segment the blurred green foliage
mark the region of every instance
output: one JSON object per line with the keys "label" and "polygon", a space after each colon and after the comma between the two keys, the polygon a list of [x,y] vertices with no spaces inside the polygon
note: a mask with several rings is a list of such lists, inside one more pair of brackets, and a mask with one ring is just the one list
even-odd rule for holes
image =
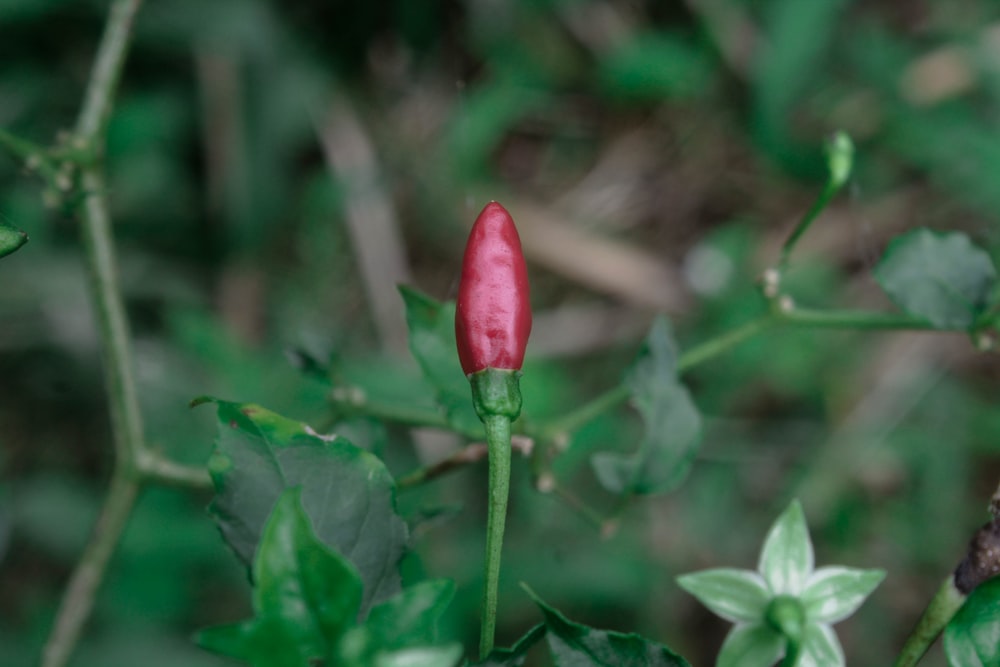
{"label": "blurred green foliage", "polygon": [[[189,464],[207,462],[214,431],[211,413],[186,408],[201,393],[256,403],[381,451],[393,473],[404,473],[456,442],[332,409],[329,382],[296,371],[285,351],[299,349],[334,367],[333,384],[409,398],[422,386],[413,361],[383,349],[349,211],[365,195],[391,203],[415,286],[447,299],[458,272],[464,231],[485,199],[502,199],[514,215],[529,208],[682,269],[671,311],[682,349],[737,326],[763,310],[754,282],[822,183],[821,141],[836,128],[850,132],[859,147],[851,193],[811,229],[785,283],[802,304],[892,308],[874,287],[871,271],[888,238],[917,226],[966,231],[996,259],[1000,250],[998,6],[986,0],[932,2],[533,0],[374,3],[253,0],[156,0],[142,8],[108,139],[109,184],[148,437],[163,453]],[[838,630],[852,665],[886,665],[944,573],[956,564],[1000,475],[996,356],[976,355],[959,335],[770,331],[684,377],[706,422],[704,443],[687,481],[670,495],[634,503],[607,540],[570,508],[530,487],[528,463],[516,459],[497,642],[506,646],[538,621],[538,611],[516,583],[524,580],[572,620],[662,640],[697,664],[710,664],[726,629],[673,584],[675,574],[713,566],[750,567],[765,527],[792,496],[801,497],[821,560],[890,571],[877,595]],[[0,263],[0,665],[32,665],[50,625],[62,586],[93,522],[112,460],[98,348],[71,204],[53,202],[25,165],[0,157],[0,220],[28,232],[32,242]],[[249,617],[249,586],[204,512],[207,495],[156,488],[141,497],[73,666],[222,665],[188,641],[194,629]],[[95,0],[0,0],[0,127],[39,144],[49,144],[74,121],[108,3]],[[400,512],[416,522],[408,576],[455,579],[451,632],[471,647],[475,638],[485,506],[485,466],[477,466],[398,496]],[[645,329],[622,333],[606,322],[607,336],[554,357],[531,347],[523,385],[527,417],[557,416],[621,380]],[[613,307],[645,323],[652,317],[648,301],[580,276],[595,271],[526,236],[537,312]],[[638,415],[623,406],[577,431],[553,469],[574,493],[602,511],[614,505],[586,465],[594,451],[634,452],[641,431]],[[333,104],[345,104],[372,150],[375,168],[360,195],[351,171],[371,164],[332,170],[322,148]],[[560,330],[544,339],[572,340],[583,331]],[[715,282],[694,280],[699,265]]]}

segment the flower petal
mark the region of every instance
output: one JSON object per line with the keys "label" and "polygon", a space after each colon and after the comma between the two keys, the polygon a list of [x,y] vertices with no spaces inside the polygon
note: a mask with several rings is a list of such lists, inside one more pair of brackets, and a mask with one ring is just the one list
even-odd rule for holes
{"label": "flower petal", "polygon": [[769,530],[761,552],[758,569],[768,584],[773,594],[783,594],[798,595],[803,589],[808,578],[814,568],[814,554],[803,510],[798,500],[794,500],[778,518]]}
{"label": "flower petal", "polygon": [[806,607],[806,615],[809,620],[820,623],[836,623],[853,614],[884,578],[886,573],[881,570],[865,570],[838,566],[820,568],[810,577],[802,594],[801,598]]}
{"label": "flower petal", "polygon": [[795,667],[845,667],[845,658],[839,640],[830,626],[825,624],[809,624],[804,632],[801,650]]}
{"label": "flower petal", "polygon": [[759,622],[763,619],[764,611],[771,597],[766,584],[758,573],[744,570],[720,568],[683,575],[677,578],[678,585],[696,598],[715,614],[731,622]]}
{"label": "flower petal", "polygon": [[716,662],[716,667],[772,667],[785,653],[785,640],[777,632],[762,624],[736,625],[728,634],[722,646]]}

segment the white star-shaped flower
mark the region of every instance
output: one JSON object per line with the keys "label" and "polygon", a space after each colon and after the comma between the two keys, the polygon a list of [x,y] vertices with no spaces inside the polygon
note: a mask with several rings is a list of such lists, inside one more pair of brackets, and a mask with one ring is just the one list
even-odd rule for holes
{"label": "white star-shaped flower", "polygon": [[803,511],[798,501],[793,501],[771,527],[765,540],[756,571],[723,568],[707,570],[678,577],[678,584],[716,614],[735,624],[725,639],[716,663],[716,667],[770,667],[785,657],[785,664],[800,667],[841,667],[845,664],[842,648],[831,626],[851,615],[885,577],[883,570],[865,570],[836,566],[814,569],[814,554]]}

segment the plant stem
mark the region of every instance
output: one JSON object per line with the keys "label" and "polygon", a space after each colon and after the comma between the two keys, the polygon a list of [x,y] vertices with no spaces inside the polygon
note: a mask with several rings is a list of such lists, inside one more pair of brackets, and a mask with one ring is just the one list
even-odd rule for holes
{"label": "plant stem", "polygon": [[763,315],[721,335],[689,349],[681,354],[677,360],[677,372],[681,373],[730,350],[746,340],[776,323],[778,319],[773,315]]}
{"label": "plant stem", "polygon": [[42,667],[63,667],[69,658],[92,609],[95,596],[138,494],[141,478],[137,463],[144,449],[142,420],[133,377],[130,337],[121,294],[103,177],[102,156],[106,125],[125,58],[132,25],[141,0],[116,0],[111,8],[92,71],[78,121],[74,145],[91,148],[96,159],[82,165],[81,184],[84,199],[80,212],[92,297],[99,323],[115,455],[115,468],[108,494],[91,538],[73,572],[63,598],[52,630],[43,650]]}
{"label": "plant stem", "polygon": [[97,167],[87,167],[82,174],[82,184],[87,194],[81,213],[87,265],[90,275],[90,290],[100,329],[104,367],[115,448],[116,460],[131,474],[135,473],[136,461],[144,449],[143,425],[134,378],[130,333],[120,288],[117,262],[104,189],[103,175]]}
{"label": "plant stem", "polygon": [[895,662],[893,667],[912,667],[916,665],[964,602],[967,597],[956,588],[953,575],[949,575],[942,584],[939,589],[926,608],[917,625],[908,638]]}
{"label": "plant stem", "polygon": [[847,181],[852,170],[854,147],[850,138],[845,132],[837,132],[831,137],[826,146],[828,177],[823,189],[813,204],[799,222],[782,247],[778,266],[779,270],[786,268],[790,255],[798,241]]}
{"label": "plant stem", "polygon": [[780,254],[779,267],[784,268],[787,264],[791,254],[799,240],[829,203],[838,191],[840,187],[829,179],[821,192],[810,208],[798,223],[783,245]]}
{"label": "plant stem", "polygon": [[[776,323],[778,319],[772,314],[763,315],[717,337],[711,339],[682,353],[677,360],[677,372],[683,372],[726,352],[744,341]],[[627,400],[631,391],[623,384],[619,384],[581,406],[572,412],[545,425],[538,435],[544,439],[551,439],[561,434],[573,431],[601,414]]]}
{"label": "plant stem", "polygon": [[450,430],[470,438],[480,437],[478,430],[458,431],[438,409],[417,407],[370,399],[361,389],[353,387],[339,387],[330,392],[330,402],[336,409],[348,414],[358,414],[389,422],[416,427],[426,427]]}
{"label": "plant stem", "polygon": [[793,326],[835,329],[879,330],[933,330],[940,329],[926,320],[903,314],[884,313],[869,311],[804,309],[795,307],[787,311],[779,311],[776,315],[781,322]]}
{"label": "plant stem", "polygon": [[125,60],[135,16],[141,4],[141,0],[115,0],[111,7],[105,29],[90,76],[82,109],[77,121],[76,132],[79,139],[95,144],[98,154],[103,154],[103,146],[96,145],[98,139],[103,140],[118,84]]}
{"label": "plant stem", "polygon": [[787,639],[786,644],[786,653],[781,663],[780,667],[794,667],[798,661],[801,650],[801,642],[790,639]]}
{"label": "plant stem", "polygon": [[[444,459],[428,466],[419,468],[397,478],[395,487],[400,490],[412,488],[476,462],[488,457],[488,446],[484,443],[477,442],[466,446]],[[533,440],[520,436],[511,436],[511,452],[519,451],[526,456],[530,455],[534,445]]]}
{"label": "plant stem", "polygon": [[569,413],[543,426],[539,435],[540,439],[551,440],[563,434],[571,432],[612,408],[626,401],[630,395],[630,390],[623,383],[613,387]]}
{"label": "plant stem", "polygon": [[138,470],[144,480],[168,485],[186,487],[197,489],[207,489],[212,487],[212,480],[207,470],[203,467],[190,466],[178,463],[165,458],[158,454],[147,450],[142,455],[137,461]]}
{"label": "plant stem", "polygon": [[487,415],[484,420],[489,457],[489,490],[485,573],[482,606],[480,656],[483,660],[493,650],[497,610],[498,587],[502,547],[509,491],[511,452],[511,422],[507,416]]}
{"label": "plant stem", "polygon": [[55,623],[43,650],[41,667],[61,667],[66,664],[79,638],[82,629],[92,609],[95,596],[103,578],[105,570],[129,518],[139,490],[139,484],[132,473],[122,468],[116,468],[111,481],[109,491],[89,541],[71,576],[57,614]]}

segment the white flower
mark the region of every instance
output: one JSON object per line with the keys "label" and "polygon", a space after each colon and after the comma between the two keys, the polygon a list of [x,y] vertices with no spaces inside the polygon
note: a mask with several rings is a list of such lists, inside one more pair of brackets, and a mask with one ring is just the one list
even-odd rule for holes
{"label": "white flower", "polygon": [[725,639],[716,663],[717,667],[770,667],[787,656],[786,665],[798,667],[842,667],[845,663],[842,649],[831,625],[850,616],[883,579],[886,573],[881,570],[863,570],[837,566],[814,569],[814,554],[803,511],[798,501],[793,501],[771,527],[762,548],[757,570],[713,569],[677,577],[678,584],[719,616],[735,624]]}

